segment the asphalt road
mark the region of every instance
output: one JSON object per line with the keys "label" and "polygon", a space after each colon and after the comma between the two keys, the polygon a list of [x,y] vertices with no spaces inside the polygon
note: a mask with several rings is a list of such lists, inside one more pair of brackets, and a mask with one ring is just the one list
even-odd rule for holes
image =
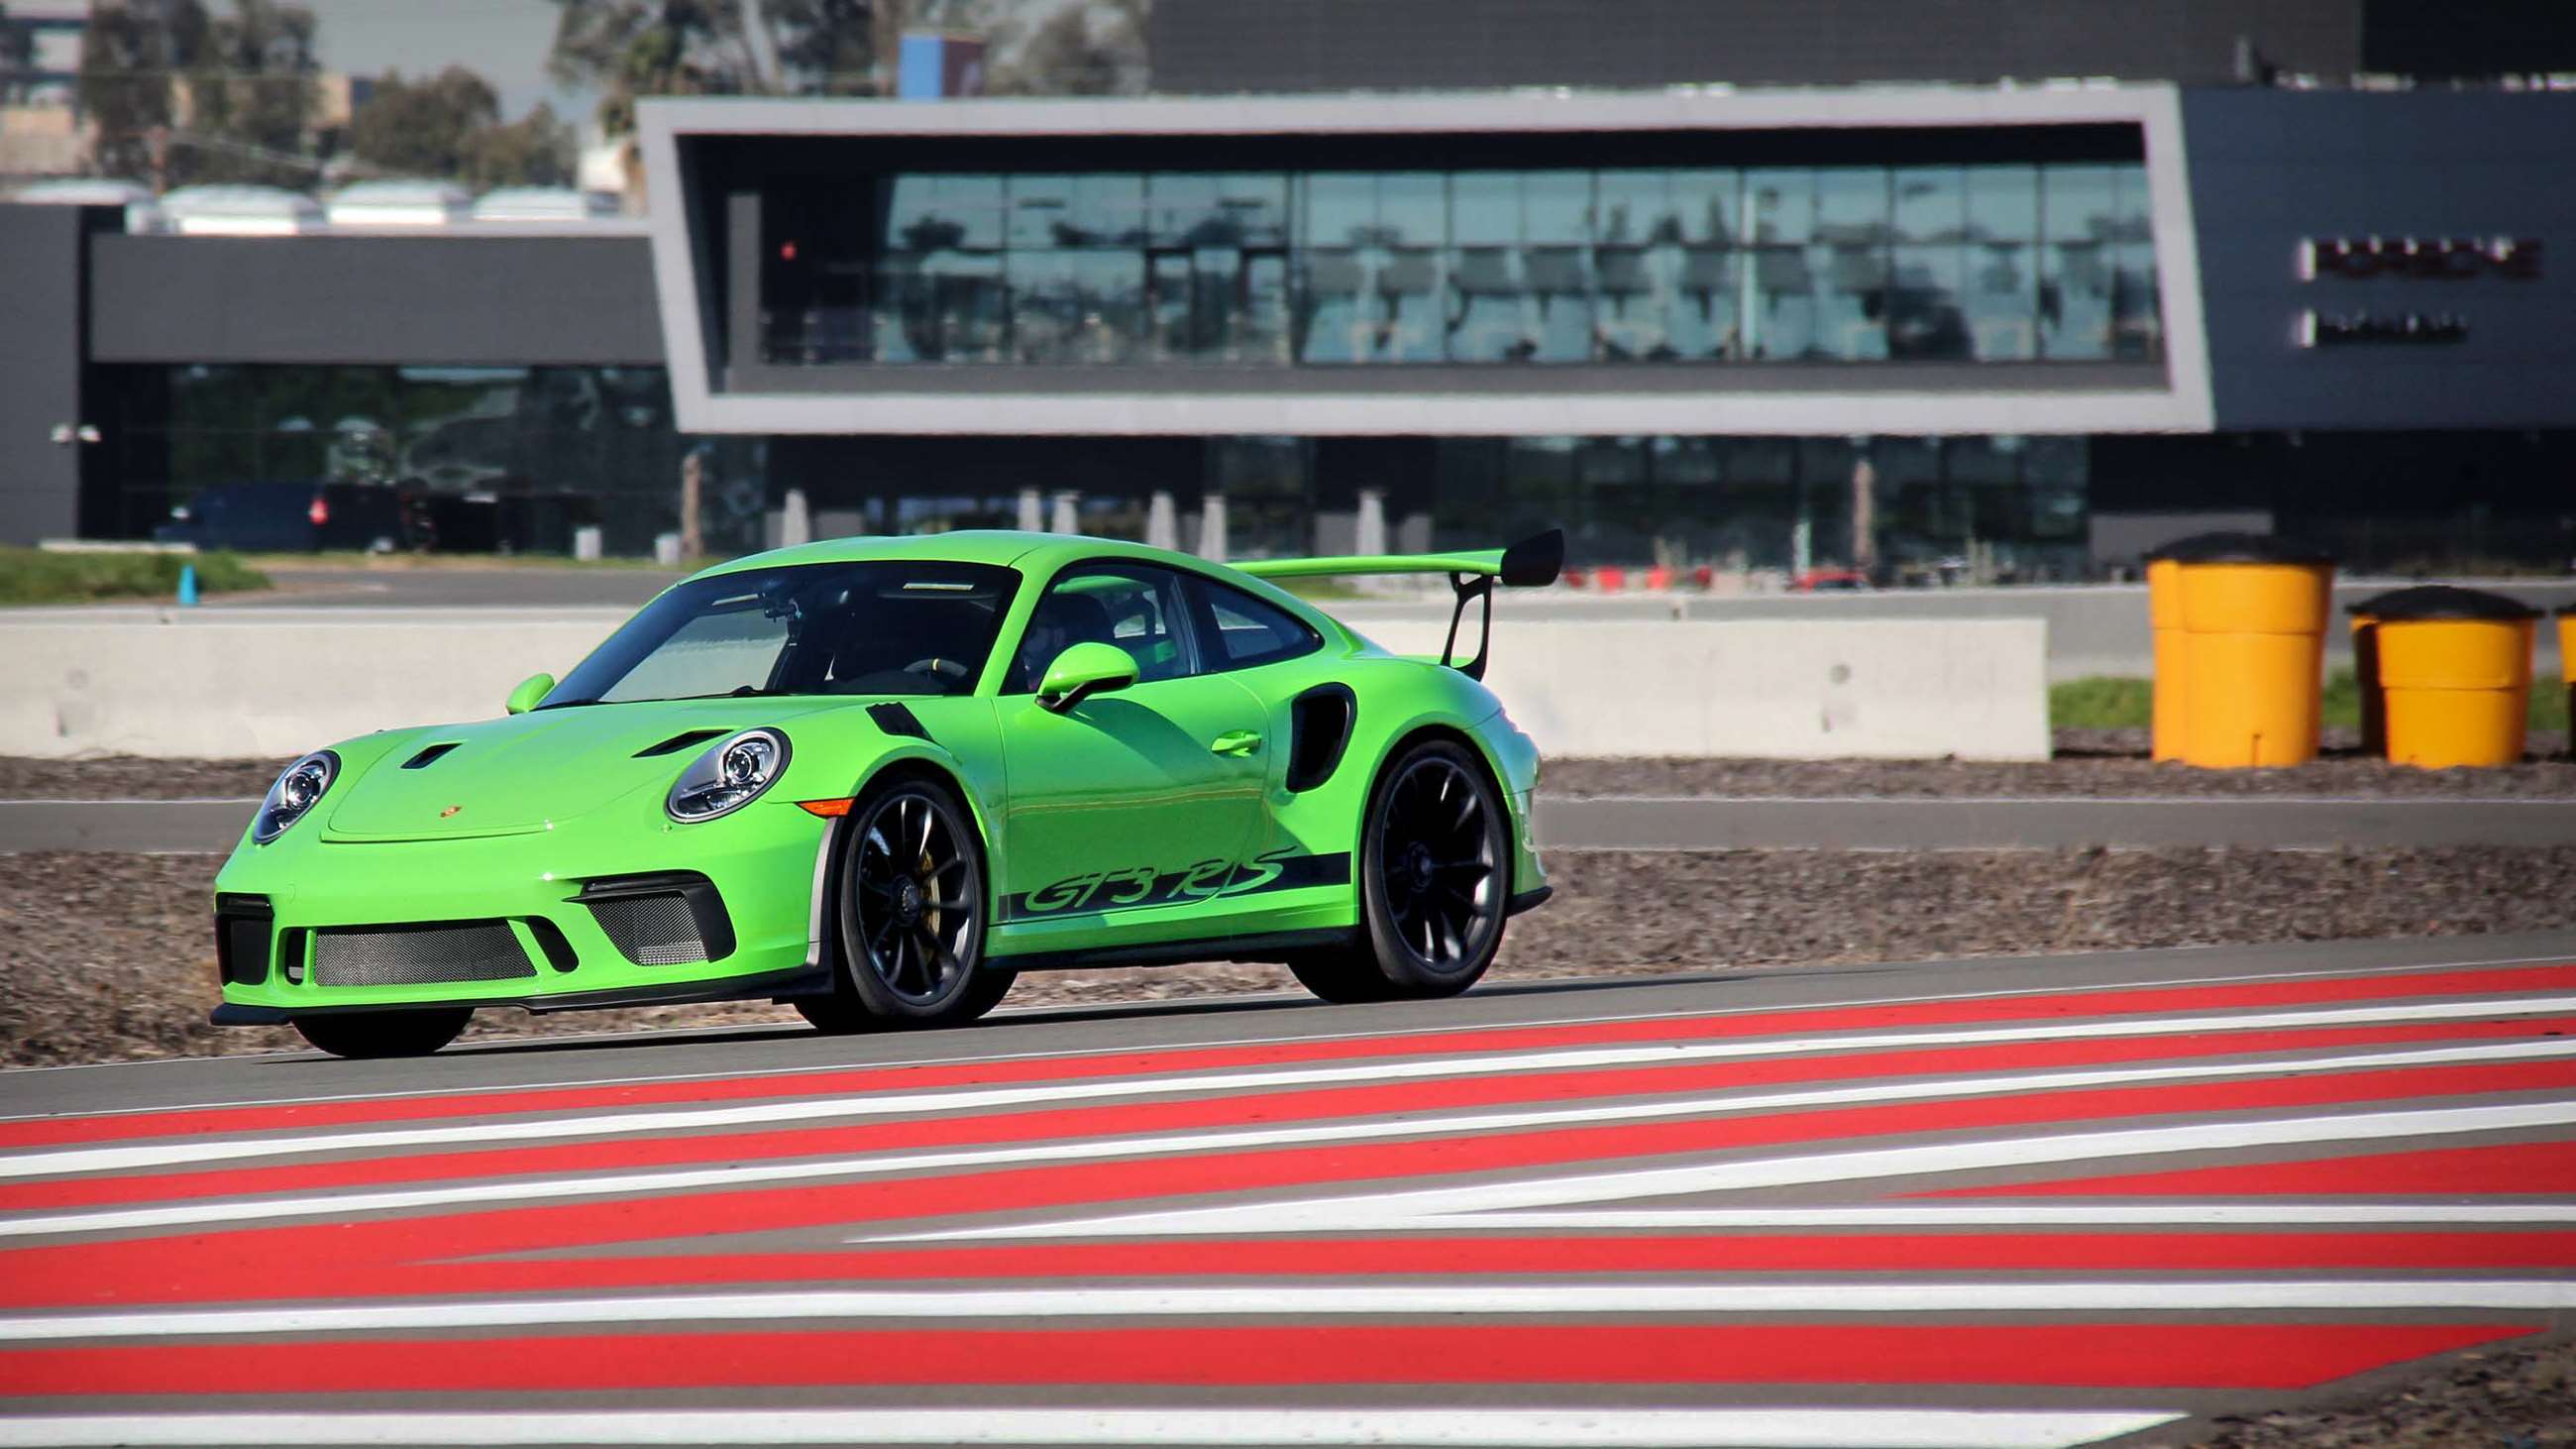
{"label": "asphalt road", "polygon": [[0,1444],[1237,1444],[2038,1446],[2188,1441],[2212,1419],[2372,1387],[2449,1355],[2568,1331],[2576,1290],[2576,931],[2546,936],[2147,952],[1486,990],[1454,1001],[1340,1008],[1280,999],[1013,1014],[952,1032],[838,1039],[760,1029],[487,1044],[401,1064],[268,1056],[0,1073]]}
{"label": "asphalt road", "polygon": [[[1542,799],[1537,822],[1540,839],[1549,850],[1792,848],[1904,850],[2202,846],[2297,848],[2576,845],[2576,801],[2535,799],[2326,799],[2287,797],[2161,799],[1673,798]],[[41,850],[144,852],[225,852],[239,839],[255,800],[0,801],[0,853]]]}

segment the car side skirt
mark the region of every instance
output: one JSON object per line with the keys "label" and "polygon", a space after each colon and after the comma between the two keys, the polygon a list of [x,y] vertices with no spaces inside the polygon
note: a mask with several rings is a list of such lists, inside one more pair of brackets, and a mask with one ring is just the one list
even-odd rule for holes
{"label": "car side skirt", "polygon": [[1355,928],[1335,927],[1216,938],[1027,953],[986,959],[983,969],[1017,971],[1052,970],[1213,962],[1275,963],[1298,951],[1347,946],[1356,940]]}
{"label": "car side skirt", "polygon": [[209,1023],[219,1026],[270,1026],[286,1024],[296,1017],[346,1013],[515,1007],[533,1014],[655,1005],[712,1003],[756,999],[782,1000],[828,994],[834,989],[833,972],[827,967],[802,967],[722,979],[535,996],[466,998],[374,1004],[319,1005],[292,1011],[275,1007],[224,1003],[211,1010]]}

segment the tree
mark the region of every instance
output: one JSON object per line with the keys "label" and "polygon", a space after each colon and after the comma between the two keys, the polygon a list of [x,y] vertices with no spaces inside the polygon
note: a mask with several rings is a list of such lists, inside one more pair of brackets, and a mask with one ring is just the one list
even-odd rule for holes
{"label": "tree", "polygon": [[576,140],[572,128],[560,120],[547,103],[539,102],[517,123],[487,125],[468,140],[462,177],[478,190],[504,186],[571,186],[577,172]]}
{"label": "tree", "polygon": [[602,93],[597,119],[611,135],[632,131],[634,101],[647,96],[706,94],[811,95],[869,95],[879,93],[881,77],[891,74],[895,38],[912,6],[904,0],[555,0],[560,12],[549,68],[565,84],[595,87]]}
{"label": "tree", "polygon": [[366,101],[355,110],[350,129],[351,152],[368,168],[402,175],[445,178],[464,176],[479,136],[499,122],[498,98],[492,87],[473,71],[453,64],[434,76],[408,82],[395,70],[378,77]]}
{"label": "tree", "polygon": [[302,182],[316,169],[306,150],[316,102],[315,22],[309,10],[268,0],[235,0],[231,16],[211,17],[200,0],[98,0],[84,38],[79,87],[81,106],[99,127],[93,163],[106,174],[152,177],[166,186],[211,181]]}
{"label": "tree", "polygon": [[314,17],[308,9],[267,0],[235,0],[235,15],[216,19],[208,29],[206,51],[184,77],[188,107],[173,142],[194,154],[193,179],[293,185],[308,183],[317,168],[305,158],[308,131],[317,107]]}
{"label": "tree", "polygon": [[1148,74],[1144,21],[1150,0],[1108,0],[1102,5],[1072,5],[1057,11],[1021,38],[1007,24],[997,32],[997,51],[1007,57],[988,72],[988,91],[1000,95],[1101,95],[1142,94]]}

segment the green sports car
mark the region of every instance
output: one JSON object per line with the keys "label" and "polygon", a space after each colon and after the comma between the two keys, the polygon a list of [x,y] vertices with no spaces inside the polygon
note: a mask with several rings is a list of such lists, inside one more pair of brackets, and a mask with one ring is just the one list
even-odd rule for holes
{"label": "green sports car", "polygon": [[[711,567],[659,595],[564,677],[526,680],[496,721],[380,731],[306,754],[281,773],[215,884],[221,1024],[291,1024],[323,1051],[365,1058],[437,1051],[483,1006],[559,1009],[762,998],[788,1002],[829,1032],[965,1021],[993,1007],[1022,970],[1198,960],[1279,961],[1333,1002],[1455,994],[1494,959],[1507,918],[1549,894],[1528,828],[1538,755],[1483,684],[1494,584],[1545,585],[1562,565],[1558,533],[1493,552],[1214,564],[1162,550],[1071,535],[962,531],[927,538],[841,538]],[[1456,606],[1440,658],[1394,656],[1267,579],[1405,571],[1448,576]],[[1457,658],[1468,608],[1481,603],[1474,657]]]}

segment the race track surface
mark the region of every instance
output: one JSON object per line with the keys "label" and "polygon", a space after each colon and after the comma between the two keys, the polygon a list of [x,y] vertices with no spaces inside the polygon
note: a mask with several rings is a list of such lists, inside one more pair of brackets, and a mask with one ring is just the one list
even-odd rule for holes
{"label": "race track surface", "polygon": [[2207,1419],[2370,1386],[2440,1356],[2567,1330],[2576,1290],[2576,932],[2546,937],[2154,952],[1494,991],[1451,1002],[1333,1008],[1286,1001],[1010,1015],[968,1031],[847,1039],[746,1031],[487,1046],[394,1065],[268,1056],[0,1075],[0,1444],[1261,1444],[2041,1446],[2190,1440]]}

